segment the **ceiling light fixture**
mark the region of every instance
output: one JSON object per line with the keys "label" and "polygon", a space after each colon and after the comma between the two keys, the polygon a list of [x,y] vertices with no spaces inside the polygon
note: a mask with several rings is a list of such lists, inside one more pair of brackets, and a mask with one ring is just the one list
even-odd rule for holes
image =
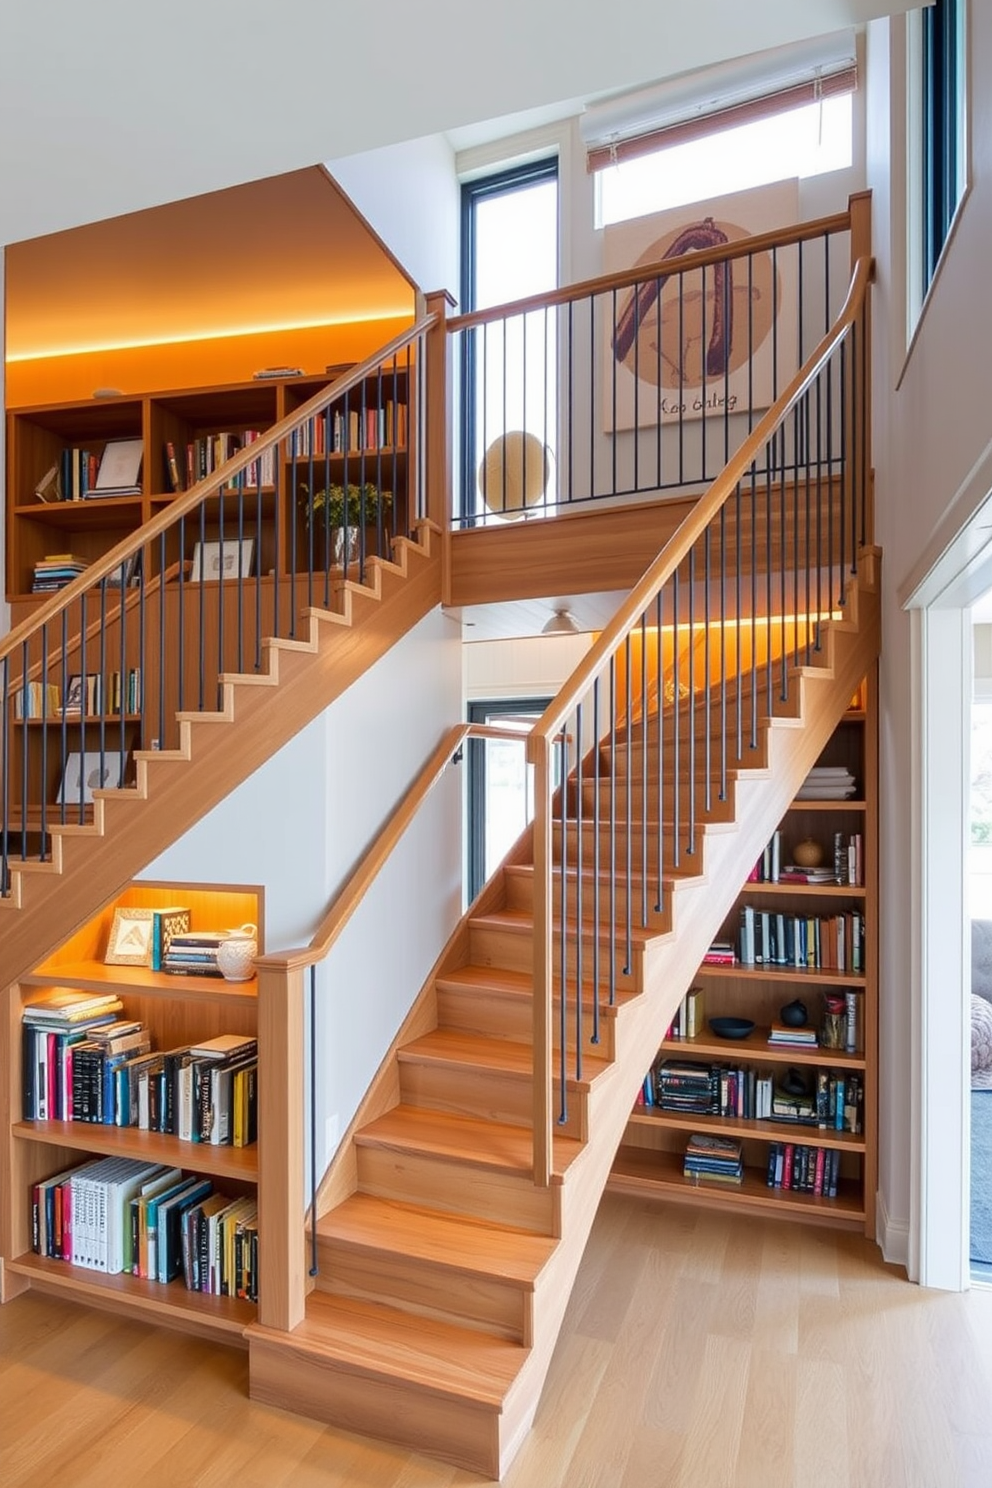
{"label": "ceiling light fixture", "polygon": [[543,627],[542,634],[546,635],[565,634],[579,634],[579,627],[567,606],[556,607],[553,614]]}

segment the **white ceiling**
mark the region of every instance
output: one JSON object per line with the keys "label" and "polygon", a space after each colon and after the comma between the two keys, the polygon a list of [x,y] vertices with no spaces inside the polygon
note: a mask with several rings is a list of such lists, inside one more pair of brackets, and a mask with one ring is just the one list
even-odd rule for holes
{"label": "white ceiling", "polygon": [[640,0],[503,0],[497,5],[470,0],[378,0],[373,6],[335,0],[171,0],[167,7],[136,4],[134,0],[6,0],[0,21],[0,243],[12,242],[394,143],[471,126],[568,100],[594,97],[911,7],[903,0],[695,0],[691,7]]}

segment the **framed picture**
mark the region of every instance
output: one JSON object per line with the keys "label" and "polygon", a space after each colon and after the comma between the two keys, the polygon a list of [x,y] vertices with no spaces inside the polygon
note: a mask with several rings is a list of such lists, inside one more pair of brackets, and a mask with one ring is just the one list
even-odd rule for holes
{"label": "framed picture", "polygon": [[[776,379],[783,388],[797,367],[796,272],[791,254],[778,259],[768,251],[729,267],[686,271],[681,280],[660,275],[620,294],[614,309],[612,298],[604,309],[603,424],[606,433],[635,429],[769,407]],[[710,246],[734,243],[798,218],[798,181],[791,180],[612,225],[604,231],[604,269],[608,273],[658,262]]]}
{"label": "framed picture", "polygon": [[93,716],[101,712],[101,680],[99,674],[70,674],[67,681],[63,702],[63,711],[68,715],[81,715],[84,703],[87,716]]}
{"label": "framed picture", "polygon": [[225,540],[223,544],[218,541],[197,542],[194,549],[190,581],[244,578],[250,576],[254,550],[254,538]]}
{"label": "framed picture", "polygon": [[58,804],[72,806],[82,800],[83,804],[92,804],[94,789],[117,788],[122,784],[123,760],[120,751],[105,751],[101,757],[100,752],[72,753],[67,755],[58,797]]}
{"label": "framed picture", "polygon": [[117,908],[115,912],[104,960],[106,964],[133,965],[151,965],[154,921],[154,910],[146,908]]}
{"label": "framed picture", "polygon": [[141,553],[135,553],[126,559],[108,574],[102,582],[106,588],[115,588],[128,587],[137,580]]}

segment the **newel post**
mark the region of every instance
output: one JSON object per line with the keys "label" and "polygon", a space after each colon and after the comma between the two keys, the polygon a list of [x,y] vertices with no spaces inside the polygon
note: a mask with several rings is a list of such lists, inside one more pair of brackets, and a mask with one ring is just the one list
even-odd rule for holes
{"label": "newel post", "polygon": [[[857,330],[861,338],[859,373],[862,399],[858,427],[860,435],[856,451],[857,469],[862,495],[862,536],[865,543],[870,545],[874,540],[873,475],[871,436],[872,363],[871,358],[871,299],[870,290],[866,293],[864,310]],[[859,258],[871,257],[871,191],[865,191],[851,195],[849,199],[851,256],[852,271]]]}
{"label": "newel post", "polygon": [[551,758],[548,739],[533,733],[528,741],[528,756],[534,768],[535,810],[533,830],[534,856],[533,929],[533,1146],[534,1182],[537,1187],[548,1187],[552,1169],[552,1093],[551,1070],[552,1044],[552,991],[553,973],[551,944],[552,922],[552,807]]}
{"label": "newel post", "polygon": [[456,302],[447,291],[436,291],[425,296],[425,311],[438,317],[426,336],[425,441],[424,461],[425,515],[436,524],[442,535],[443,572],[442,577],[442,595],[446,596],[450,589],[450,535],[452,504],[452,468],[453,386],[451,374],[451,340],[446,321]]}
{"label": "newel post", "polygon": [[258,993],[259,1087],[258,1139],[259,1275],[259,1322],[267,1327],[288,1332],[304,1319],[306,1291],[304,1165],[305,967],[289,967],[286,957],[262,958],[256,964]]}

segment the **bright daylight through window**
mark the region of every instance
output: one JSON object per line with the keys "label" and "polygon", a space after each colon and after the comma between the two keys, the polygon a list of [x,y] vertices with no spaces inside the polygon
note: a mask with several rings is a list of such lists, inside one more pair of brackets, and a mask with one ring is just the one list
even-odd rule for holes
{"label": "bright daylight through window", "polygon": [[851,166],[852,157],[852,94],[845,93],[716,132],[608,166],[596,172],[596,227],[604,227],[631,218],[794,177],[807,177]]}

